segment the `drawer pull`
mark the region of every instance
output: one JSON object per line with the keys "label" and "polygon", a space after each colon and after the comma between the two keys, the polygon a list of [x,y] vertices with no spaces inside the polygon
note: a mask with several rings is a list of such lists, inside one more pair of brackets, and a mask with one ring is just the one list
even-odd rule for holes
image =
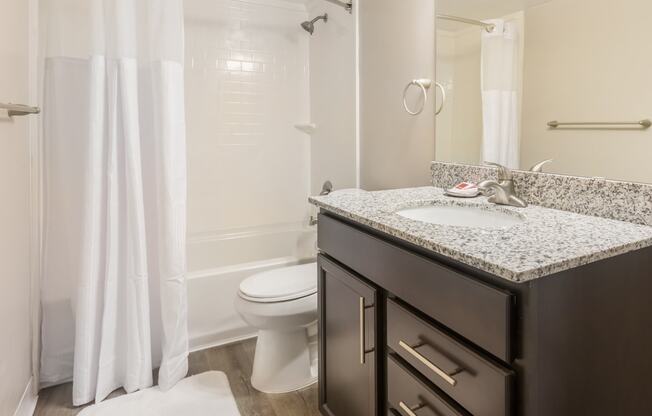
{"label": "drawer pull", "polygon": [[409,416],[417,416],[415,412],[425,407],[425,405],[420,403],[421,404],[415,405],[417,406],[410,407],[407,405],[402,401],[399,402],[399,407]]}
{"label": "drawer pull", "polygon": [[365,298],[360,296],[359,301],[359,322],[360,352],[360,364],[364,365],[366,361],[365,357],[367,353],[373,352],[374,348],[366,350],[366,341],[365,337],[366,331],[366,323],[365,310],[373,307],[375,305],[365,306]]}
{"label": "drawer pull", "polygon": [[[399,345],[404,349],[411,355],[425,365],[452,386],[456,386],[457,382],[451,375],[447,373],[438,367],[426,358],[415,349],[423,344],[419,345],[414,348],[409,345],[403,341],[399,341]],[[456,370],[454,374],[458,374],[462,370]]]}

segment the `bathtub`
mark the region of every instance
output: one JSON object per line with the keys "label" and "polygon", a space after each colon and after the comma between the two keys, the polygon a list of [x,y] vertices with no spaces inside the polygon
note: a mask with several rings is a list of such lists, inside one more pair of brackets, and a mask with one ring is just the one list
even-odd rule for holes
{"label": "bathtub", "polygon": [[188,325],[190,349],[193,351],[234,342],[256,336],[256,332],[241,319],[235,309],[234,302],[240,282],[252,274],[276,268],[314,261],[316,253],[316,230],[303,224],[286,224],[282,225],[189,236],[187,245],[188,265],[187,283],[188,293]]}

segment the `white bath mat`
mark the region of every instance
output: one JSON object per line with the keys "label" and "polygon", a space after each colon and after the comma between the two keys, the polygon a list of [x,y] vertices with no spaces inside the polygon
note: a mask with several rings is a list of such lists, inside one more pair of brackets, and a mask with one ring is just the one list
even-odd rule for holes
{"label": "white bath mat", "polygon": [[182,415],[205,416],[240,416],[227,377],[223,372],[211,371],[183,379],[167,392],[161,392],[157,386],[144,390],[110,399],[84,409],[78,416],[178,416]]}

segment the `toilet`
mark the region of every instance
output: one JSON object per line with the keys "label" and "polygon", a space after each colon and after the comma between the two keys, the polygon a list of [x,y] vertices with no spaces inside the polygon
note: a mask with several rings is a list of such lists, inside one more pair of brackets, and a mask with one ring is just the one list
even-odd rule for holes
{"label": "toilet", "polygon": [[317,264],[310,263],[279,268],[255,274],[241,282],[236,301],[236,308],[244,321],[258,330],[258,335],[251,379],[252,387],[266,393],[286,393],[306,387],[317,381],[317,354],[316,333],[317,311]]}

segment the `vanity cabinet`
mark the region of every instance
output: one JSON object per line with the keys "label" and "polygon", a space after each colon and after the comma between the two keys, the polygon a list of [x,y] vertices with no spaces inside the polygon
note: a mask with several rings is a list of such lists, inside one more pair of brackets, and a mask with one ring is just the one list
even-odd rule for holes
{"label": "vanity cabinet", "polygon": [[438,415],[509,416],[652,415],[652,282],[652,251],[649,247],[520,284],[494,276],[334,214],[321,212],[319,222],[320,408],[325,416],[419,416]]}
{"label": "vanity cabinet", "polygon": [[378,336],[377,325],[378,298],[376,289],[353,273],[323,256],[318,257],[319,316],[319,326],[320,336],[319,353],[320,377],[319,402],[322,413],[329,416],[375,415],[377,411],[378,394],[377,389],[378,360],[375,348]]}

